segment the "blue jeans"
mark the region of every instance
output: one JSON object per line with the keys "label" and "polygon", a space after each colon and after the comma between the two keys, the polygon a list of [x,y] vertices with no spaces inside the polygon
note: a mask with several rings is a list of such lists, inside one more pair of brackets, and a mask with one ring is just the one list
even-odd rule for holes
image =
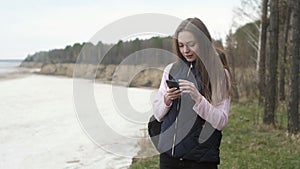
{"label": "blue jeans", "polygon": [[189,160],[178,158],[174,158],[169,156],[169,155],[163,153],[161,154],[160,155],[160,169],[218,169],[218,164],[216,163],[204,162],[206,163],[199,163],[195,161],[191,160]]}

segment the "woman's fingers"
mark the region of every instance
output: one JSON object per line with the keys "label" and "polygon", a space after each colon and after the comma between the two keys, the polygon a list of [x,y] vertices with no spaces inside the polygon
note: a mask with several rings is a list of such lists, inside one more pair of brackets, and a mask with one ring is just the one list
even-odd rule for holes
{"label": "woman's fingers", "polygon": [[194,83],[193,83],[189,81],[180,79],[179,82],[180,90],[179,90],[176,88],[171,88],[167,90],[166,97],[171,100],[174,100],[180,97],[181,97],[182,93],[187,93],[191,95],[193,97],[197,95],[198,94],[198,90],[195,86]]}
{"label": "woman's fingers", "polygon": [[180,90],[184,92],[185,93],[189,93],[193,91],[194,91],[195,87],[193,83],[186,80],[179,80],[179,82]]}
{"label": "woman's fingers", "polygon": [[179,98],[181,95],[181,91],[179,90],[175,90],[174,92],[170,93],[170,97],[173,99]]}
{"label": "woman's fingers", "polygon": [[186,80],[179,80],[179,84],[180,88],[183,87],[194,87],[194,83],[191,82]]}
{"label": "woman's fingers", "polygon": [[167,90],[167,92],[172,93],[178,89],[176,88],[171,88]]}
{"label": "woman's fingers", "polygon": [[181,95],[181,91],[176,88],[170,88],[172,89],[168,89],[166,95],[167,98],[171,100],[173,100],[179,98]]}

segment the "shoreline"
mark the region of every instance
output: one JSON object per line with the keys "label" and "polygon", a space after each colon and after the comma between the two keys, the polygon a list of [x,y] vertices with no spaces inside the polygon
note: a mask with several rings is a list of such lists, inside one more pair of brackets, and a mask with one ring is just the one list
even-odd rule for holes
{"label": "shoreline", "polygon": [[[39,63],[38,66],[26,66],[27,67],[21,66],[19,67],[23,68],[25,68],[18,71],[12,72],[7,73],[0,75],[0,81],[12,80],[27,77],[31,75],[39,75],[53,77],[61,77],[70,79],[75,77],[74,76],[70,76],[70,74],[65,74],[59,73],[61,74],[57,74],[54,72],[50,73],[46,71],[42,68],[50,65],[45,65],[40,68],[39,67],[37,67],[42,65],[40,64]],[[143,84],[135,84],[135,86],[133,86],[123,81],[113,81],[108,79],[113,79],[109,77],[99,78],[95,78],[93,79],[89,77],[84,76],[79,78],[95,80],[93,81],[98,84],[103,84],[118,85],[128,87],[128,88],[133,87],[143,89],[157,89],[156,85],[155,87]],[[149,143],[144,143],[142,138],[137,144],[139,150],[138,150],[137,154],[131,157],[131,161],[127,168],[129,168],[136,162],[142,159],[140,156],[145,153],[145,151],[149,149],[147,147]],[[74,65],[71,66],[74,67]],[[161,75],[158,76],[161,77]]]}
{"label": "shoreline", "polygon": [[2,81],[11,80],[15,79],[22,78],[35,74],[36,71],[40,71],[38,69],[34,69],[26,68],[25,69],[13,71],[14,72],[9,72],[0,74],[0,82]]}
{"label": "shoreline", "polygon": [[[6,119],[5,123],[1,124],[1,128],[6,130],[0,130],[1,134],[10,140],[3,139],[2,145],[4,149],[1,155],[7,153],[3,161],[8,160],[2,165],[20,168],[16,166],[26,166],[23,168],[40,168],[36,167],[43,164],[47,168],[54,168],[50,166],[56,166],[85,168],[93,168],[97,166],[101,168],[118,168],[122,169],[129,168],[135,155],[141,149],[136,142],[128,142],[128,152],[133,155],[125,158],[121,158],[117,156],[112,155],[96,145],[87,137],[78,123],[76,116],[74,116],[72,87],[72,79],[64,76],[55,76],[51,75],[47,76],[41,74],[31,73],[18,73],[18,77],[27,77],[1,83],[3,92],[1,97],[6,99],[1,104],[5,107],[1,115]],[[10,151],[9,147],[16,147],[15,144],[24,148],[23,154],[19,154],[20,157],[28,157],[29,161],[34,161],[34,163],[29,163],[21,159],[15,162],[8,159],[13,159],[15,154]],[[56,158],[51,161],[46,160],[50,157],[44,148],[48,146],[53,147],[58,147],[52,150],[51,155],[62,154],[61,158]],[[102,95],[99,91],[110,92],[96,85],[98,101],[106,100],[104,105],[108,105],[106,101],[107,94]],[[37,146],[34,152],[30,153],[29,149],[33,144]],[[112,143],[108,146],[125,146],[122,144]],[[27,139],[28,132],[33,139]],[[111,114],[109,107],[107,114]],[[16,109],[9,105],[15,105]],[[64,133],[69,130],[73,132]],[[18,132],[23,130],[27,132]],[[69,142],[68,146],[64,146]]]}
{"label": "shoreline", "polygon": [[52,75],[57,76],[76,77],[86,79],[93,79],[97,82],[106,83],[110,83],[130,87],[147,88],[154,89],[159,87],[163,71],[163,67],[152,68],[148,68],[144,65],[101,65],[83,64],[77,65],[73,63],[56,63],[58,64],[35,62],[22,62],[20,67],[40,69],[35,74]]}

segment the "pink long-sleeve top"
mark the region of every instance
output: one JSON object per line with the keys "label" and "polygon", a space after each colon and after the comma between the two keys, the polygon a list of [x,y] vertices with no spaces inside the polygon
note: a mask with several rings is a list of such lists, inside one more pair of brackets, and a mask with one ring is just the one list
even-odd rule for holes
{"label": "pink long-sleeve top", "polygon": [[[227,125],[229,112],[230,104],[230,97],[225,98],[224,100],[217,105],[213,105],[204,97],[202,97],[202,99],[198,101],[195,101],[195,103],[193,107],[193,110],[202,118],[208,122],[215,128],[219,130],[221,130]],[[166,81],[168,79],[170,70],[173,64],[169,64],[164,70],[160,86],[157,93],[153,96],[152,101],[153,105],[154,117],[159,121],[163,121],[164,116],[167,114],[172,104],[168,105],[167,106],[164,100],[164,96],[167,90],[167,86]],[[225,70],[225,73],[228,79],[230,78],[227,70]]]}

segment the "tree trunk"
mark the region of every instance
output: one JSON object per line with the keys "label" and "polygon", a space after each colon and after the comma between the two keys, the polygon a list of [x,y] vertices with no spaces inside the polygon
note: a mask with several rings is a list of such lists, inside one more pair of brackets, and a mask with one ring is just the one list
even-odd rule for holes
{"label": "tree trunk", "polygon": [[268,0],[263,0],[262,5],[261,27],[260,34],[259,46],[258,63],[259,67],[258,70],[259,78],[258,82],[259,96],[259,102],[257,102],[261,105],[263,105],[265,96],[265,66],[266,50],[267,32],[268,23],[267,19],[268,7]]}
{"label": "tree trunk", "polygon": [[229,59],[229,64],[230,62],[232,73],[231,71],[232,79],[231,78],[232,85],[232,100],[236,102],[240,101],[239,100],[239,96],[237,87],[236,83],[235,68],[235,63],[234,44],[234,37],[230,29],[229,35],[227,35],[226,43],[226,47],[227,55]]}
{"label": "tree trunk", "polygon": [[286,73],[287,57],[288,53],[287,51],[288,41],[290,24],[291,8],[291,4],[289,0],[287,1],[286,18],[285,16],[284,30],[284,34],[283,51],[283,55],[280,64],[281,64],[280,68],[281,68],[280,74],[279,87],[279,98],[281,101],[285,100],[285,79]]}
{"label": "tree trunk", "polygon": [[299,111],[298,113],[299,105],[299,79],[299,58],[300,36],[300,19],[299,15],[300,9],[300,1],[298,0],[291,0],[292,6],[291,5],[292,11],[292,25],[291,23],[292,29],[291,49],[291,53],[290,80],[290,93],[288,111],[288,129],[289,133],[298,133],[299,131]]}
{"label": "tree trunk", "polygon": [[265,104],[263,122],[266,124],[273,124],[275,127],[275,107],[276,103],[277,87],[277,77],[278,57],[278,46],[279,26],[279,15],[278,0],[271,0],[270,3],[271,6],[270,11],[271,11],[270,16],[270,51],[269,64],[270,62],[269,69],[269,79],[267,85],[267,94],[265,100]]}

